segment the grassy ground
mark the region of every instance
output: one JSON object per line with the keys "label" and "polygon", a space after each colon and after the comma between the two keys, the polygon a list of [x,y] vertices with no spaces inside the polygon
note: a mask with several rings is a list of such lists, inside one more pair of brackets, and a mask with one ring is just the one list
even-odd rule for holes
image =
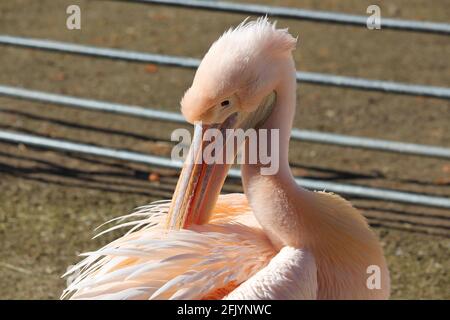
{"label": "grassy ground", "polygon": [[[128,163],[70,154],[59,153],[0,142],[0,284],[0,299],[56,299],[66,284],[59,276],[78,259],[76,255],[110,241],[112,236],[91,241],[94,227],[108,219],[128,212],[135,207],[157,199],[170,198],[177,176],[174,172]],[[245,16],[239,15],[104,1],[13,0],[0,2],[0,33],[200,58],[214,39],[230,26],[239,23]],[[297,68],[301,70],[442,86],[450,84],[450,41],[444,36],[383,30],[371,31],[360,28],[280,19],[279,24],[299,36],[299,47],[295,54]],[[177,111],[178,101],[194,76],[192,70],[98,59],[0,46],[0,84]],[[299,107],[294,125],[300,128],[444,146],[450,147],[450,133],[447,127],[450,116],[450,103],[444,100],[385,94],[303,84],[298,87]],[[391,270],[393,298],[450,299],[449,254],[449,211],[359,199],[351,199],[369,219],[382,241]],[[170,133],[176,126],[115,115],[75,110],[47,104],[0,98],[0,131],[5,129],[167,156],[171,151]],[[450,196],[450,162],[443,160],[365,151],[306,143],[292,142],[291,161],[296,175],[445,196]],[[448,22],[447,1],[389,1],[270,1],[271,4],[363,14],[369,4],[380,4],[383,16]],[[65,28],[65,9],[70,4],[79,4],[82,11],[82,31],[70,31]],[[240,190],[239,181],[229,181],[224,191]],[[159,172],[160,182],[151,182],[147,179],[149,172]]]}

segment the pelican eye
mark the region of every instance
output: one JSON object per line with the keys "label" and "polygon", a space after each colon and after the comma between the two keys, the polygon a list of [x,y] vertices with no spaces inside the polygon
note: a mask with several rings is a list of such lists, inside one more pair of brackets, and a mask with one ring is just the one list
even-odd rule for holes
{"label": "pelican eye", "polygon": [[229,106],[230,102],[229,100],[225,100],[221,102],[221,106],[225,107],[228,106]]}

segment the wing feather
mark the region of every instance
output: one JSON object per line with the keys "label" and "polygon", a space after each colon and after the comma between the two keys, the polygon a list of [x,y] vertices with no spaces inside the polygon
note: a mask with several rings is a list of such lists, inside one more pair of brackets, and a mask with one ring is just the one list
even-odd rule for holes
{"label": "wing feather", "polygon": [[252,300],[293,300],[316,299],[318,287],[317,282],[317,270],[315,260],[312,254],[306,250],[289,247],[283,247],[280,251],[270,262],[267,266],[263,268],[233,291],[225,299]]}
{"label": "wing feather", "polygon": [[[74,280],[67,288],[61,297],[80,299],[200,299],[212,292],[220,292],[223,287],[233,287],[245,281],[267,265],[276,252],[268,239],[253,216],[244,195],[232,194],[220,196],[210,223],[193,226],[188,230],[167,231],[164,227],[165,219],[169,206],[169,202],[160,202],[139,208],[137,212],[114,220],[123,224],[110,228],[106,232],[122,227],[140,226],[99,250],[83,254],[85,258],[65,275],[76,275]],[[138,219],[137,223],[127,219]]]}

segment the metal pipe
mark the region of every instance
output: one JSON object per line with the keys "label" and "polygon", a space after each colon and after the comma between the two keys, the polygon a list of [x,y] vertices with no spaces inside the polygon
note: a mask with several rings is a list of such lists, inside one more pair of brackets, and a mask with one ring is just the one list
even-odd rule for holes
{"label": "metal pipe", "polygon": [[[201,61],[193,58],[145,53],[133,51],[98,47],[48,40],[37,39],[0,35],[0,44],[7,45],[12,45],[22,47],[59,52],[92,56],[97,57],[123,60],[137,62],[151,63],[165,65],[196,69]],[[442,87],[401,83],[395,82],[343,76],[309,72],[297,72],[297,81],[307,83],[340,87],[345,87],[363,90],[377,91],[389,93],[424,96],[446,99],[450,99],[450,88]]]}
{"label": "metal pipe", "polygon": [[[141,118],[178,123],[186,123],[181,114],[136,106],[113,103],[97,100],[80,98],[64,95],[43,92],[14,87],[0,85],[0,96],[4,96],[66,106],[74,108],[80,108],[88,110],[109,112],[114,113]],[[291,134],[292,139],[302,141],[357,148],[423,156],[450,159],[450,149],[441,147],[392,141],[386,140],[344,135],[306,130],[301,130],[294,128]]]}
{"label": "metal pipe", "polygon": [[[172,161],[171,159],[139,153],[78,143],[26,134],[0,130],[0,140],[15,143],[20,143],[37,147],[51,149],[60,151],[80,153],[142,163],[153,166],[176,169],[181,169],[182,165],[181,161]],[[322,190],[364,198],[397,202],[418,205],[437,207],[450,209],[450,199],[445,197],[431,196],[399,191],[377,188],[323,181],[301,178],[296,178],[296,182],[300,185],[308,189],[317,190]],[[230,178],[241,178],[240,171],[236,169],[231,169],[229,173]]]}
{"label": "metal pipe", "polygon": [[[221,1],[177,0],[127,0],[127,2],[132,2],[162,5],[168,5],[193,9],[202,9],[215,11],[241,13],[255,15],[267,15],[276,17],[314,21],[367,27],[367,20],[368,16],[340,13],[329,11],[309,10],[290,7],[269,6],[265,5],[253,4],[234,3]],[[438,23],[426,21],[419,21],[398,19],[386,18],[381,17],[381,28],[386,29],[390,29],[441,34],[450,34],[450,24],[446,23]]]}

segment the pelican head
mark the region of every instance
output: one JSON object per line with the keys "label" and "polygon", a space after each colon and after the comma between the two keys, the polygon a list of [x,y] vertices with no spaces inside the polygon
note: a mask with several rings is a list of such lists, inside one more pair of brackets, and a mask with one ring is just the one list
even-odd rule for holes
{"label": "pelican head", "polygon": [[[204,139],[206,130],[213,128],[223,132],[227,129],[257,129],[263,125],[271,115],[277,99],[276,89],[281,81],[281,71],[293,65],[291,51],[295,49],[296,41],[285,29],[276,29],[275,23],[271,23],[264,17],[250,22],[245,21],[237,27],[226,32],[213,44],[200,63],[191,86],[186,92],[181,101],[181,110],[187,121],[196,126],[188,159],[185,163],[176,188],[168,218],[168,226],[172,228],[182,228],[194,223],[204,223],[208,220],[210,213],[216,202],[230,166],[230,159],[225,157],[227,139]],[[206,146],[205,140],[210,140],[218,152],[223,152],[225,163],[199,163],[198,159]],[[237,145],[233,153],[233,160],[237,150]]]}
{"label": "pelican head", "polygon": [[[186,92],[181,102],[182,112],[188,122],[201,121],[205,123],[223,122],[228,116],[235,112],[246,118],[258,118],[250,113],[259,109],[264,99],[273,91],[280,79],[280,71],[286,60],[291,58],[290,52],[295,48],[296,40],[285,30],[276,29],[274,24],[269,23],[266,18],[261,18],[256,21],[246,23],[245,21],[235,29],[231,29],[224,34],[212,45],[200,64],[193,81],[192,85]],[[259,114],[262,119],[267,112]]]}

